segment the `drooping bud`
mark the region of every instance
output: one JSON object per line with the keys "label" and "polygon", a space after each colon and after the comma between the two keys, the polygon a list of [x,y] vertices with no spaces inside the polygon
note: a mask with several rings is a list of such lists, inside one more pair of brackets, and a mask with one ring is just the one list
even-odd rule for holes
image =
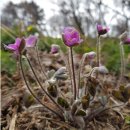
{"label": "drooping bud", "polygon": [[103,26],[98,24],[97,27],[97,29],[98,35],[102,35],[106,34],[109,30],[109,28],[107,27],[103,27]]}
{"label": "drooping bud", "polygon": [[90,60],[94,59],[96,55],[96,53],[92,51],[92,52],[87,53],[87,58]]}
{"label": "drooping bud", "polygon": [[62,80],[66,80],[68,77],[66,73],[66,67],[62,67],[60,68],[55,72],[54,77],[55,78],[58,80],[61,79]]}
{"label": "drooping bud", "polygon": [[128,37],[128,33],[126,32],[122,33],[119,37],[120,41],[121,40],[123,44],[130,45],[130,37]]}
{"label": "drooping bud", "polygon": [[60,48],[59,45],[53,44],[51,46],[51,53],[54,54],[58,53]]}
{"label": "drooping bud", "polygon": [[99,66],[97,69],[97,71],[101,74],[108,74],[108,69],[104,66]]}

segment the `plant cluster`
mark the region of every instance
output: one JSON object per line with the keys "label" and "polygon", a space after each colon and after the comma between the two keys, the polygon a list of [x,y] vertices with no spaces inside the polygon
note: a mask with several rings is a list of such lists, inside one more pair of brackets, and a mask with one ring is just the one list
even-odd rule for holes
{"label": "plant cluster", "polygon": [[[124,51],[123,46],[124,44],[129,45],[130,43],[130,38],[128,37],[126,32],[122,34],[119,38],[120,38],[120,42],[119,47],[120,45],[121,63],[121,73],[120,78],[117,83],[115,88],[110,91],[105,87],[109,85],[107,81],[108,70],[101,62],[101,50],[100,43],[101,36],[106,34],[110,30],[106,26],[105,28],[101,25],[97,25],[97,52],[92,51],[84,54],[83,55],[79,64],[78,70],[75,70],[74,60],[73,55],[73,47],[80,45],[83,41],[80,36],[79,32],[73,27],[67,27],[63,30],[62,34],[62,38],[64,43],[68,48],[69,52],[69,56],[66,65],[58,69],[57,71],[51,70],[46,74],[44,67],[41,63],[38,50],[37,44],[38,38],[32,35],[26,38],[17,38],[14,44],[5,45],[5,48],[13,53],[14,58],[18,61],[21,69],[21,73],[25,82],[26,86],[33,97],[50,112],[60,118],[60,120],[66,122],[70,125],[77,128],[84,129],[88,128],[91,121],[103,121],[109,124],[113,124],[108,121],[113,114],[117,115],[122,121],[124,118],[120,112],[115,110],[115,108],[124,107],[129,105],[130,91],[130,85],[122,86],[125,69]],[[24,69],[22,61],[24,59],[26,59],[38,84],[41,88],[49,100],[46,102],[41,101],[32,89],[28,83]],[[45,82],[46,86],[44,88],[37,75],[34,67],[31,62],[28,52],[28,48],[35,47],[37,55],[37,59],[43,75],[46,80]],[[54,43],[51,48],[51,54],[54,55],[58,54],[63,56],[63,53],[59,46]],[[64,81],[67,80],[71,83],[67,86],[67,92],[62,92],[59,85],[60,81]],[[49,103],[54,103],[56,110],[50,107]],[[88,64],[86,71],[84,66],[86,60]],[[92,63],[96,56],[96,64],[93,65]],[[117,118],[115,120],[113,117],[113,123]]]}

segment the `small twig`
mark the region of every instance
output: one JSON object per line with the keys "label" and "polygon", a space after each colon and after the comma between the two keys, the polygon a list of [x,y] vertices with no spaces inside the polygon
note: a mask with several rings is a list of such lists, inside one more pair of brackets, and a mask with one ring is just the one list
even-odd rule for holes
{"label": "small twig", "polygon": [[91,120],[98,115],[103,112],[107,110],[112,109],[118,107],[127,105],[127,103],[123,104],[125,103],[117,105],[110,107],[102,107],[97,110],[99,111],[96,110],[88,115],[85,119],[86,121],[90,121]]}
{"label": "small twig", "polygon": [[59,125],[61,125],[61,124],[65,127],[73,130],[77,130],[77,129],[62,121],[59,121],[58,119],[58,121],[54,119],[45,117],[39,117],[39,119],[44,119],[54,122]]}

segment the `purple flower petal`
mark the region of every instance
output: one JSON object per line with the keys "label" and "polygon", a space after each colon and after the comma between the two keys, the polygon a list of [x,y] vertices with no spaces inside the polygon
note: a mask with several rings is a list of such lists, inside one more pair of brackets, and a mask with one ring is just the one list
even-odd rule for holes
{"label": "purple flower petal", "polygon": [[97,24],[99,25],[97,25],[97,30],[100,31],[103,29],[102,25]]}
{"label": "purple flower petal", "polygon": [[107,27],[103,28],[102,25],[97,25],[97,30],[99,35],[103,35],[107,33],[110,29]]}
{"label": "purple flower petal", "polygon": [[72,27],[65,27],[63,31],[64,33],[69,32],[71,32],[76,29]]}
{"label": "purple flower petal", "polygon": [[124,41],[124,44],[130,44],[130,38],[126,38]]}
{"label": "purple flower petal", "polygon": [[51,53],[54,54],[59,52],[60,47],[58,45],[54,44],[52,44],[51,49]]}
{"label": "purple flower petal", "polygon": [[32,35],[29,36],[29,37],[25,39],[26,43],[26,47],[34,47],[35,46],[37,41],[37,37]]}
{"label": "purple flower petal", "polygon": [[5,49],[12,51],[18,50],[17,49],[18,47],[14,44],[10,44],[8,45],[4,45]]}
{"label": "purple flower petal", "polygon": [[79,45],[77,44],[81,43],[80,34],[79,33],[75,28],[71,27],[67,27],[65,28],[64,28],[62,36],[63,38],[64,43],[68,46],[70,47],[72,46]]}
{"label": "purple flower petal", "polygon": [[21,40],[20,38],[16,38],[14,45],[18,47],[20,46]]}

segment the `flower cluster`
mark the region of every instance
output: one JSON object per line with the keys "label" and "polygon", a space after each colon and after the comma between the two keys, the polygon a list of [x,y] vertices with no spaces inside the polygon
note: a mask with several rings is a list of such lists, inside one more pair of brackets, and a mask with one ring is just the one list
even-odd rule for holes
{"label": "flower cluster", "polygon": [[[22,75],[26,85],[29,91],[36,100],[42,105],[50,111],[56,115],[62,120],[72,125],[77,127],[79,129],[87,129],[87,125],[98,117],[97,119],[102,117],[101,114],[106,114],[111,117],[111,115],[117,113],[119,119],[120,114],[122,116],[120,113],[114,111],[116,101],[110,101],[111,97],[117,98],[123,102],[127,102],[130,96],[130,87],[120,87],[119,83],[119,90],[114,90],[111,94],[104,89],[104,86],[108,86],[108,82],[106,82],[105,75],[109,74],[108,70],[105,66],[101,64],[100,57],[101,50],[100,45],[100,36],[105,34],[109,31],[109,27],[104,27],[101,25],[97,25],[97,34],[98,32],[97,41],[97,52],[92,51],[84,53],[80,61],[76,70],[75,70],[73,54],[73,47],[81,44],[84,40],[80,37],[80,33],[73,27],[65,27],[62,33],[62,38],[64,43],[69,51],[68,65],[60,67],[56,70],[49,70],[47,74],[43,71],[45,81],[44,86],[36,73],[33,65],[31,64],[30,57],[23,52],[29,53],[27,48],[35,47],[38,40],[36,36],[31,35],[26,38],[16,38],[15,43],[13,44],[5,45],[5,49],[9,50],[14,54],[16,58],[20,57],[19,60],[19,64],[21,68]],[[24,55],[37,82],[39,86],[49,100],[43,103],[36,95],[34,90],[30,87],[26,78],[25,71],[22,62],[22,55]],[[124,33],[120,36],[120,40],[121,62],[121,67],[124,67],[124,57],[123,44],[130,44],[130,39],[127,34],[128,33]],[[51,47],[50,55],[57,54],[62,57],[63,62],[65,60],[62,54],[59,46],[53,43]],[[67,89],[65,89],[65,95],[60,86],[66,80],[71,80],[71,83],[66,85]],[[40,61],[37,48],[36,47],[37,53],[37,59],[40,66],[41,72],[43,66]],[[121,79],[123,75],[124,69],[121,69]],[[87,67],[84,67],[85,63],[85,59],[87,63]],[[106,110],[111,110],[110,115]],[[96,62],[95,57],[98,57]],[[110,119],[107,118],[106,121]],[[112,105],[109,107],[107,106]]]}

